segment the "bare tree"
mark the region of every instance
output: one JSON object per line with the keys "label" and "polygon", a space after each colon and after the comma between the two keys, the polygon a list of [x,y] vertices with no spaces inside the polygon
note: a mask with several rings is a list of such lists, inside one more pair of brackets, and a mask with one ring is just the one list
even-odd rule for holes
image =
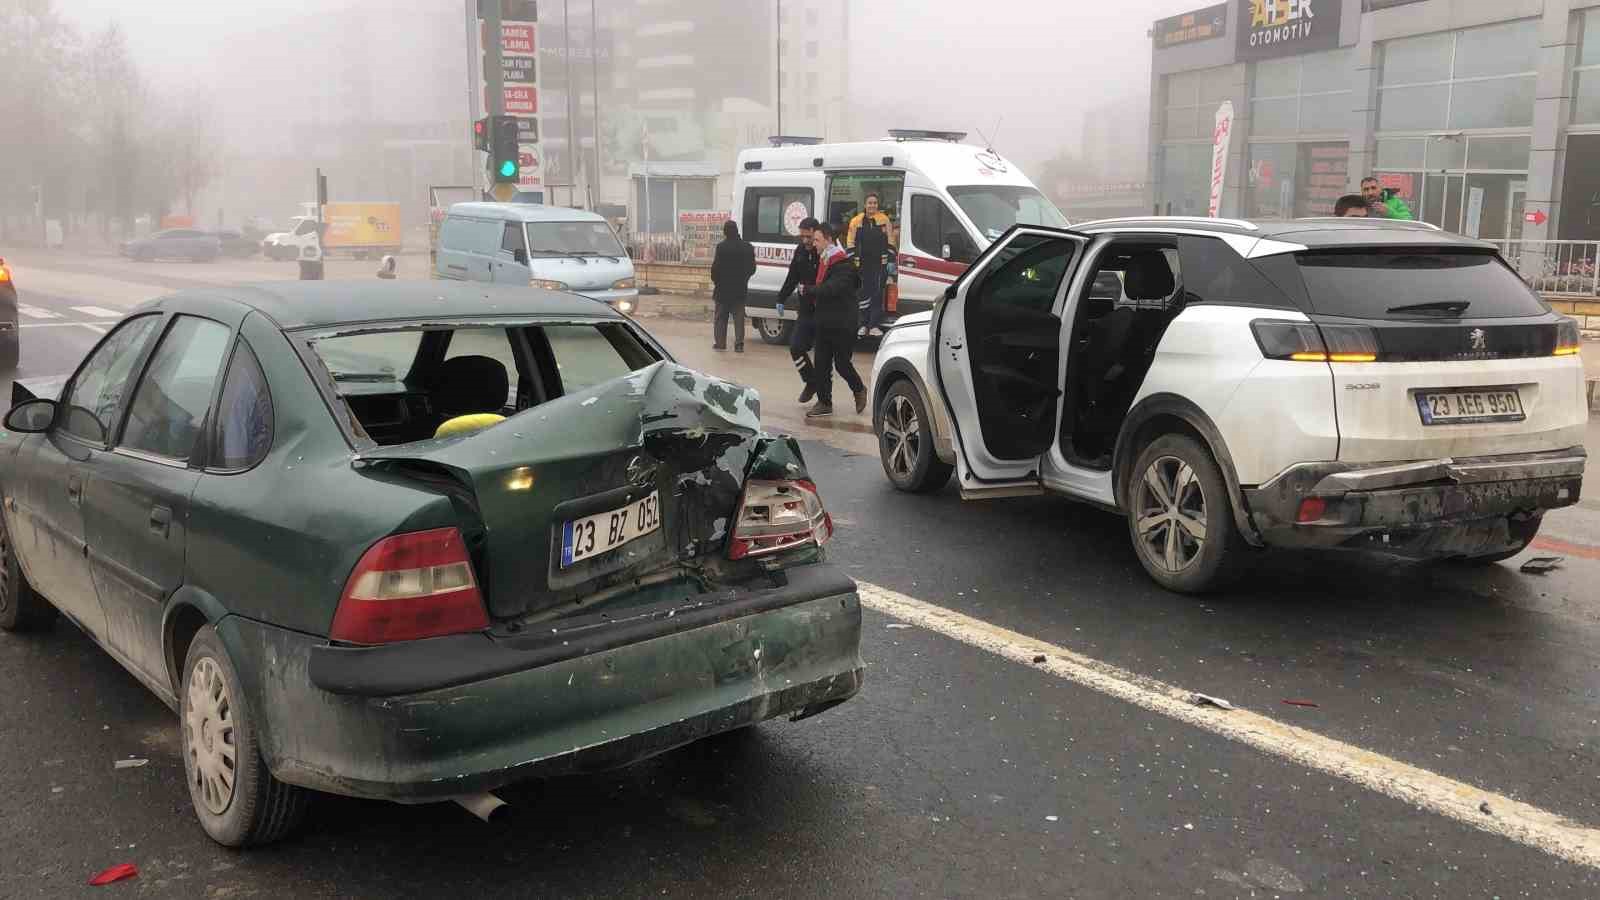
{"label": "bare tree", "polygon": [[223,149],[217,123],[217,116],[210,95],[192,88],[166,101],[166,114],[163,118],[165,143],[168,151],[167,161],[176,195],[183,199],[186,215],[195,216],[195,196],[221,172],[220,160]]}

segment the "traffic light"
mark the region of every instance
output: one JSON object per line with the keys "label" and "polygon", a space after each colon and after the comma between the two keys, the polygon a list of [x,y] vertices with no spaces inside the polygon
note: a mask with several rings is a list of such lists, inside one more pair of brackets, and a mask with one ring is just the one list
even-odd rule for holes
{"label": "traffic light", "polygon": [[490,168],[494,183],[517,183],[520,172],[520,136],[516,117],[507,115],[491,116],[490,131]]}
{"label": "traffic light", "polygon": [[490,139],[489,139],[491,123],[488,117],[477,119],[473,124],[473,140],[475,149],[487,152],[490,148]]}

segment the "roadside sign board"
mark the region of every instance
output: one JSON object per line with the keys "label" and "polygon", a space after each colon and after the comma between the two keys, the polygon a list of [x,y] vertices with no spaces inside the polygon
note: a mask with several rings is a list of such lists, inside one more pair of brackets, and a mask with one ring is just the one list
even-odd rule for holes
{"label": "roadside sign board", "polygon": [[[538,10],[536,0],[478,0],[480,46],[488,46],[491,39],[483,13],[498,3],[500,15],[500,74],[503,87],[501,109],[504,114],[516,117],[518,121],[520,169],[517,186],[523,188],[543,186],[542,165],[544,156],[540,139],[538,82]],[[492,107],[486,82],[483,86],[486,107]],[[479,65],[480,74],[485,71],[488,56],[486,52]]]}

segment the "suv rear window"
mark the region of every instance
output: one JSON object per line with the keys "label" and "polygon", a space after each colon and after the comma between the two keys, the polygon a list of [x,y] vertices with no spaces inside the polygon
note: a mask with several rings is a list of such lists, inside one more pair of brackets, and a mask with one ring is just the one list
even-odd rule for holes
{"label": "suv rear window", "polygon": [[1499,318],[1542,315],[1547,311],[1537,296],[1497,255],[1485,252],[1424,250],[1413,249],[1303,252],[1295,257],[1306,288],[1312,313],[1368,319]]}

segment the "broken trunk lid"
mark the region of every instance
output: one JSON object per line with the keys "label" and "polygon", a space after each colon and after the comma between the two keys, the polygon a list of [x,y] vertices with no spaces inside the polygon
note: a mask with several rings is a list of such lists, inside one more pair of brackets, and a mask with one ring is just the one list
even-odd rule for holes
{"label": "broken trunk lid", "polygon": [[[479,576],[492,617],[517,617],[576,601],[593,592],[722,549],[754,454],[761,445],[758,392],[663,361],[627,375],[540,405],[477,432],[362,452],[355,459],[359,468],[388,472],[442,473],[471,490],[470,513],[478,518],[483,538]],[[566,522],[625,508],[652,494],[658,495],[660,527],[610,551],[562,566],[562,527]],[[786,466],[796,453],[786,443],[770,465]]]}

